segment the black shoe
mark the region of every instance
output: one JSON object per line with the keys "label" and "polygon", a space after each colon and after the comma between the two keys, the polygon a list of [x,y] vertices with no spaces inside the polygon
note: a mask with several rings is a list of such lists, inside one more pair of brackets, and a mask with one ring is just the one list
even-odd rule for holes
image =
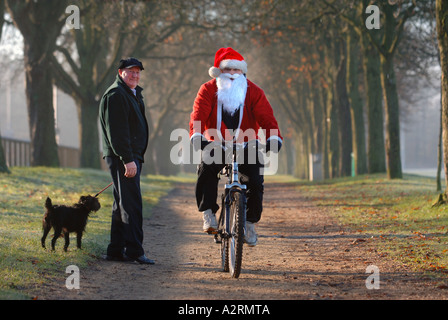
{"label": "black shoe", "polygon": [[135,260],[133,259],[132,259],[123,254],[124,255],[103,255],[103,259],[109,261],[127,262],[131,262]]}
{"label": "black shoe", "polygon": [[147,256],[143,255],[134,260],[141,264],[148,264],[152,265],[155,264],[155,261],[146,257]]}
{"label": "black shoe", "polygon": [[103,259],[109,261],[125,261],[124,257],[121,255],[118,256],[114,255],[103,255]]}

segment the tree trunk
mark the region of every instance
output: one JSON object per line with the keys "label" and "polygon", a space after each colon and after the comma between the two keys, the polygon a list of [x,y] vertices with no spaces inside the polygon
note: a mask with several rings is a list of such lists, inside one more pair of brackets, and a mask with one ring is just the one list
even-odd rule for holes
{"label": "tree trunk", "polygon": [[339,151],[340,153],[339,144],[339,131],[338,124],[337,109],[335,104],[334,99],[332,99],[329,112],[328,111],[330,121],[329,122],[329,137],[328,141],[329,145],[329,149],[328,153],[329,159],[329,174],[330,178],[335,178],[339,176]]}
{"label": "tree trunk", "polygon": [[2,143],[1,135],[0,137],[0,173],[10,173],[10,171],[7,166],[6,159]]}
{"label": "tree trunk", "polygon": [[325,114],[324,109],[324,105],[321,92],[321,86],[318,80],[313,79],[313,83],[312,87],[313,87],[311,94],[312,104],[313,107],[311,111],[314,124],[314,128],[313,130],[314,134],[313,137],[315,145],[315,152],[319,154],[323,155],[324,151],[324,137],[325,133],[324,124]]}
{"label": "tree trunk", "polygon": [[407,16],[403,16],[400,20],[396,15],[397,8],[395,4],[383,1],[384,23],[384,31],[381,46],[377,46],[380,54],[381,76],[382,89],[385,106],[386,138],[386,151],[387,173],[389,179],[402,178],[400,139],[399,106],[396,79],[393,60],[395,51],[399,42],[401,30],[399,26],[403,26]]}
{"label": "tree trunk", "polygon": [[65,10],[68,1],[24,0],[20,1],[6,0],[6,6],[16,26],[24,37],[24,54],[28,116],[31,142],[31,166],[59,166],[58,152],[56,143],[54,114],[52,93],[51,56],[54,52],[56,39],[59,35],[64,22],[61,18]]}
{"label": "tree trunk", "polygon": [[88,101],[82,102],[77,102],[77,107],[79,119],[79,126],[78,124],[80,143],[80,163],[81,167],[99,169],[101,168],[100,159],[99,141],[98,122],[99,102],[92,98]]}
{"label": "tree trunk", "polygon": [[384,135],[383,112],[381,88],[380,67],[380,61],[379,54],[370,42],[364,32],[362,34],[361,41],[363,72],[364,70],[364,82],[365,86],[368,126],[367,156],[368,160],[368,173],[381,173],[386,172],[385,155]]}
{"label": "tree trunk", "polygon": [[364,119],[363,102],[360,95],[358,79],[359,57],[359,48],[357,45],[359,39],[354,31],[348,33],[347,42],[347,73],[346,77],[347,81],[347,91],[350,107],[352,123],[353,141],[352,145],[355,165],[355,174],[359,175],[367,173],[367,162],[365,138],[365,130]]}
{"label": "tree trunk", "polygon": [[325,95],[324,99],[325,103],[325,115],[324,124],[325,128],[324,132],[325,132],[324,142],[323,163],[323,173],[324,179],[329,179],[331,176],[330,170],[331,170],[330,154],[331,128],[331,122],[330,115],[331,107],[333,99],[333,93],[331,87],[327,87],[325,90]]}
{"label": "tree trunk", "polygon": [[307,180],[310,178],[309,175],[310,166],[309,159],[309,154],[308,139],[304,133],[299,133],[298,138],[295,142],[296,148],[296,152],[295,156],[296,158],[294,171],[293,175],[298,178]]}
{"label": "tree trunk", "polygon": [[[2,143],[1,134],[0,137],[0,173],[10,173],[6,163],[6,159]],[[0,41],[1,39],[3,26],[4,20],[4,13],[5,11],[4,0],[0,0]]]}
{"label": "tree trunk", "polygon": [[381,78],[385,103],[386,136],[386,150],[387,172],[389,179],[402,178],[401,154],[400,145],[400,134],[399,111],[399,106],[395,74],[393,66],[393,55],[381,55]]}
{"label": "tree trunk", "polygon": [[443,147],[442,149],[443,141],[442,142],[443,134],[443,123],[442,119],[443,115],[442,100],[442,94],[440,97],[440,112],[439,133],[438,144],[437,163],[437,167],[436,184],[436,188],[437,192],[442,190],[441,179],[441,173],[443,157]]}
{"label": "tree trunk", "polygon": [[25,38],[25,47],[24,52],[25,62],[26,90],[28,115],[31,143],[31,159],[30,161],[32,166],[46,166],[55,167],[59,166],[58,150],[55,135],[55,125],[53,101],[52,80],[50,72],[48,59],[39,59],[46,55],[45,48],[35,43],[40,41],[32,40],[30,41]]}
{"label": "tree trunk", "polygon": [[339,176],[351,176],[351,164],[352,142],[351,120],[350,109],[346,87],[346,60],[344,55],[341,55],[341,59],[336,81],[337,100],[336,100],[339,135],[338,133],[340,150],[339,157]]}
{"label": "tree trunk", "polygon": [[[442,71],[441,82],[442,124],[443,128],[443,154],[446,186],[448,186],[448,3],[444,0],[436,0],[436,16],[438,37],[438,41],[440,56],[440,62]],[[447,189],[446,187],[445,194],[447,194]]]}

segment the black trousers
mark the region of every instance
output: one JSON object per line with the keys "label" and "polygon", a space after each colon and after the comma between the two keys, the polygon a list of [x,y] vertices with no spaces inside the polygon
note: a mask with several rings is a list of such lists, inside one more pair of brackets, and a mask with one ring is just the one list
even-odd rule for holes
{"label": "black trousers", "polygon": [[[260,220],[263,208],[262,204],[263,200],[264,184],[264,178],[260,171],[263,166],[258,160],[255,164],[239,164],[239,173],[240,183],[247,185],[246,197],[247,197],[246,220],[255,223]],[[202,161],[198,168],[198,177],[195,190],[197,205],[200,212],[210,209],[215,213],[219,210],[219,205],[217,204],[218,186],[219,181],[218,174],[224,166],[224,164],[211,163]]]}
{"label": "black trousers", "polygon": [[125,169],[123,163],[118,157],[106,157],[105,160],[109,167],[114,186],[113,190],[114,200],[112,211],[112,219],[110,241],[107,250],[107,255],[112,256],[119,256],[124,253],[131,258],[137,258],[144,254],[144,250],[142,246],[143,240],[143,229],[142,224],[143,220],[142,213],[142,201],[140,183],[141,163],[136,160],[137,168],[137,173],[135,177],[131,178],[124,177]]}

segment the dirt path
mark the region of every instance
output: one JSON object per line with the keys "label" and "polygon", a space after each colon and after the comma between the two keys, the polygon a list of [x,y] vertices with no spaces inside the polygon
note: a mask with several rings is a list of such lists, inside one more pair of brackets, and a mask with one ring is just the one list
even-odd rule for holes
{"label": "dirt path", "polygon": [[[144,222],[145,236],[145,248],[149,257],[156,260],[156,265],[146,266],[130,263],[99,261],[87,270],[81,270],[80,290],[66,290],[64,281],[47,285],[38,295],[39,299],[64,299],[101,300],[105,299],[136,300],[222,299],[224,292],[231,292],[227,299],[272,300],[349,299],[447,299],[447,290],[438,289],[430,279],[412,273],[377,255],[370,241],[362,239],[337,225],[322,209],[303,199],[293,186],[286,184],[266,184],[263,216],[258,228],[259,244],[252,248],[245,246],[243,256],[243,269],[239,279],[231,279],[228,273],[220,272],[221,263],[218,245],[214,243],[212,236],[202,233],[202,217],[196,210],[193,185],[187,184],[176,187],[156,208],[151,219]],[[370,265],[376,265],[380,273],[380,289],[366,289],[367,274],[365,269]]]}

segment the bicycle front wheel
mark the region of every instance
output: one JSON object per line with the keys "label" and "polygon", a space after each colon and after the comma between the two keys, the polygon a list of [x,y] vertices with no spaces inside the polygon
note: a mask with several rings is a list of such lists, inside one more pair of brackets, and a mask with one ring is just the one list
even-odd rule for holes
{"label": "bicycle front wheel", "polygon": [[219,240],[221,244],[221,252],[222,266],[222,270],[225,272],[229,272],[229,240],[227,236],[225,236],[225,214],[226,208],[225,210],[224,200],[220,216],[218,221],[218,225],[219,235],[220,239]]}
{"label": "bicycle front wheel", "polygon": [[238,192],[233,193],[233,197],[230,208],[230,224],[231,236],[228,241],[229,269],[230,274],[234,278],[238,278],[240,274],[242,265],[243,242],[244,238],[245,209],[245,197],[243,193]]}

